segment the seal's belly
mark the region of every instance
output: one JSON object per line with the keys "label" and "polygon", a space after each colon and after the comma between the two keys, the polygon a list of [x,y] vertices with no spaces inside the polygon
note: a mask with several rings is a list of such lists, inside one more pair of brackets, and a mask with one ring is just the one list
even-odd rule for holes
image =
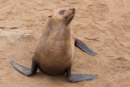
{"label": "seal's belly", "polygon": [[74,51],[74,45],[72,45],[71,41],[70,44],[66,44],[62,45],[61,43],[58,47],[58,44],[54,46],[49,44],[45,45],[44,43],[44,46],[39,46],[44,48],[40,49],[42,48],[37,48],[37,49],[34,55],[34,59],[38,65],[41,71],[42,71],[49,74],[55,75],[64,73],[70,66],[72,64]]}

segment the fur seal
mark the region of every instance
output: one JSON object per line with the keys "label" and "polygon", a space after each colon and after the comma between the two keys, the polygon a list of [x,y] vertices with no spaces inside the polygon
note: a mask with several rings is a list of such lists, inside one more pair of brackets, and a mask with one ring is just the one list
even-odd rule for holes
{"label": "fur seal", "polygon": [[31,69],[27,68],[12,61],[10,63],[13,67],[21,73],[28,76],[33,75],[36,73],[38,67],[42,72],[52,75],[58,75],[67,72],[67,76],[70,82],[77,82],[86,80],[90,80],[95,78],[98,77],[98,74],[94,75],[90,74],[71,74],[71,67],[74,56],[74,45],[78,47],[85,52],[93,56],[94,56],[97,54],[94,52],[81,41],[73,36],[71,33],[69,25],[75,14],[75,8],[67,8],[65,9],[59,9],[53,12],[53,14],[49,16],[47,21],[46,26],[42,35],[38,41],[36,46],[34,54],[32,58],[32,65]]}

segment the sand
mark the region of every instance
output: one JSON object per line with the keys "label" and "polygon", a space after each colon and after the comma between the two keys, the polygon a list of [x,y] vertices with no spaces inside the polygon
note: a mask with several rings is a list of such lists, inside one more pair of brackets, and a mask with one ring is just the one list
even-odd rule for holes
{"label": "sand", "polygon": [[[119,87],[130,87],[130,0],[0,0],[0,87],[62,87]],[[76,14],[71,24],[71,30],[74,34],[74,35],[80,39],[88,46],[99,55],[91,56],[77,48],[76,47],[75,58],[72,68],[72,73],[91,74],[99,74],[98,78],[92,80],[75,83],[70,83],[65,75],[57,76],[50,76],[41,72],[38,70],[37,74],[33,76],[29,77],[25,76],[18,72],[10,65],[10,61],[13,61],[28,67],[31,67],[31,59],[34,52],[35,46],[38,39],[41,35],[45,26],[45,21],[46,23],[47,17],[52,11],[57,8],[64,8],[68,7],[76,7]]]}

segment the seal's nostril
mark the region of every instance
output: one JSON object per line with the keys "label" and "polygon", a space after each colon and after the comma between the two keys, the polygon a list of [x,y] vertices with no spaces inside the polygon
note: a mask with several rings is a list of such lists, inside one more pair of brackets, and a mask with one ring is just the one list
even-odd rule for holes
{"label": "seal's nostril", "polygon": [[72,9],[75,10],[75,8]]}

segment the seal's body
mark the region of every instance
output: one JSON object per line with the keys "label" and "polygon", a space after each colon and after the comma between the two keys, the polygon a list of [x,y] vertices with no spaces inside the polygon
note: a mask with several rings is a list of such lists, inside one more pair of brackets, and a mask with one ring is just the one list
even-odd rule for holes
{"label": "seal's body", "polygon": [[73,8],[69,8],[65,9],[59,9],[55,11],[54,12],[52,15],[48,16],[48,18],[45,29],[44,30],[42,35],[38,41],[36,46],[32,61],[32,68],[30,69],[18,64],[11,61],[11,65],[17,70],[23,74],[29,76],[35,74],[38,67],[41,71],[42,71],[48,74],[55,75],[57,75],[67,72],[68,76],[68,79],[72,82],[76,82],[80,81],[93,79],[97,77],[99,75],[95,75],[89,74],[91,75],[85,74],[71,74],[71,67],[74,56],[74,45],[78,46],[81,49],[87,53],[93,56],[97,54],[95,53],[84,44],[83,42],[71,35],[70,27],[69,25],[74,16],[75,12],[75,9]]}
{"label": "seal's body", "polygon": [[35,52],[33,57],[36,62],[41,70],[49,74],[61,74],[70,67],[71,63],[72,64],[74,52],[74,41],[72,41],[73,38],[72,37],[70,31],[69,33],[69,28],[65,27],[63,27],[65,28],[61,31],[57,29],[51,30],[52,31],[45,30],[43,34],[39,40],[37,44]]}
{"label": "seal's body", "polygon": [[70,30],[68,23],[70,23],[71,20],[69,18],[69,16],[71,16],[70,18],[72,18],[74,15],[74,9],[66,9],[66,14],[68,17],[68,19],[64,19],[64,23],[63,21],[59,21],[65,17],[65,15],[61,14],[60,15],[58,11],[54,11],[56,12],[48,18],[45,29],[44,30],[42,35],[38,41],[37,45],[36,46],[35,52],[33,57],[36,62],[41,70],[49,74],[55,75],[56,74],[61,74],[67,70],[71,65],[73,60],[74,50],[74,43]]}

